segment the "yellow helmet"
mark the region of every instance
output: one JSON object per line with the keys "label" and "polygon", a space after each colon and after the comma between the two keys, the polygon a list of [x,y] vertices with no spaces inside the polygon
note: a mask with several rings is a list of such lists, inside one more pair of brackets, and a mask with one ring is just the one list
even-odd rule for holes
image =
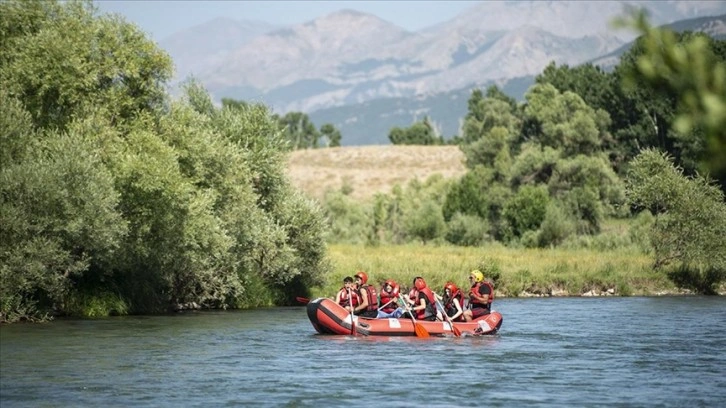
{"label": "yellow helmet", "polygon": [[470,274],[470,276],[474,277],[475,281],[477,282],[481,282],[484,280],[484,276],[482,272],[478,270],[473,270]]}

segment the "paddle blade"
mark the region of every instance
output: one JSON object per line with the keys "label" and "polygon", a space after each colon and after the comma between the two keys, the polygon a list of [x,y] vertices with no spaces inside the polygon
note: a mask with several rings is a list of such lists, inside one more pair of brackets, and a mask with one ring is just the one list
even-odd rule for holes
{"label": "paddle blade", "polygon": [[430,336],[429,332],[419,323],[415,323],[414,326],[416,336],[420,338],[429,338]]}
{"label": "paddle blade", "polygon": [[296,300],[301,303],[304,304],[306,304],[310,302],[311,301],[307,298],[303,297],[296,297]]}
{"label": "paddle blade", "polygon": [[455,336],[457,337],[461,337],[461,332],[457,327],[452,324],[454,323],[450,323],[452,326],[452,330]]}

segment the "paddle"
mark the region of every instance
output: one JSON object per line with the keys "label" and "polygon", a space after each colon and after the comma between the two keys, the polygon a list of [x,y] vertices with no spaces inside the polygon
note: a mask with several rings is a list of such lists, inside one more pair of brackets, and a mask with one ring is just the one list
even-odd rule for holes
{"label": "paddle", "polygon": [[414,331],[417,337],[423,338],[427,338],[431,336],[430,335],[423,325],[417,322],[414,316],[414,312],[410,308],[403,296],[399,294],[399,298],[400,298],[405,308],[412,320],[414,325]]}
{"label": "paddle", "polygon": [[436,297],[435,301],[437,306],[446,319],[449,323],[452,329],[452,331],[456,337],[461,337],[461,333],[459,329],[455,326],[453,322],[447,314],[445,309],[439,300]]}
{"label": "paddle", "polygon": [[391,300],[384,304],[378,307],[379,310],[382,309],[390,304],[396,300],[397,299],[391,299]]}
{"label": "paddle", "polygon": [[356,330],[354,318],[354,307],[352,303],[353,298],[352,297],[352,293],[351,289],[348,289],[348,301],[351,308],[350,314],[351,320],[351,334],[352,336],[356,336]]}
{"label": "paddle", "polygon": [[310,299],[303,297],[296,297],[296,300],[301,303],[306,304],[310,302]]}

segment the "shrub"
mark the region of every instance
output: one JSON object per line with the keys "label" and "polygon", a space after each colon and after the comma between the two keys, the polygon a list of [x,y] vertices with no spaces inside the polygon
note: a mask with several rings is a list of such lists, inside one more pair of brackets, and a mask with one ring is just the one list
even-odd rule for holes
{"label": "shrub", "polygon": [[520,236],[529,230],[534,230],[538,229],[544,219],[549,198],[547,190],[543,187],[536,187],[527,185],[520,188],[516,195],[509,200],[504,207],[503,216],[512,227],[515,236]]}
{"label": "shrub", "polygon": [[539,229],[538,246],[542,247],[555,246],[560,245],[566,239],[575,232],[576,226],[574,221],[566,213],[559,203],[555,201],[551,201],[547,207],[544,219]]}
{"label": "shrub", "polygon": [[445,237],[447,241],[453,244],[463,246],[477,246],[483,243],[489,239],[488,233],[489,227],[488,222],[480,217],[472,215],[465,215],[457,212],[448,223]]}

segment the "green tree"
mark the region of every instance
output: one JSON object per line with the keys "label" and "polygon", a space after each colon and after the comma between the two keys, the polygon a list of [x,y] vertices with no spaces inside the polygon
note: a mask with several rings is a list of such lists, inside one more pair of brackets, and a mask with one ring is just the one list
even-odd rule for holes
{"label": "green tree", "polygon": [[389,133],[389,139],[393,145],[439,145],[444,144],[443,139],[432,122],[427,116],[421,121],[414,123],[411,127],[405,128],[393,127]]}
{"label": "green tree", "polygon": [[49,131],[44,133],[43,142],[29,145],[22,162],[3,164],[0,174],[0,223],[2,230],[0,237],[0,279],[3,283],[0,288],[0,320],[30,319],[41,318],[54,306],[63,304],[74,283],[89,274],[98,273],[112,264],[128,225],[117,210],[119,195],[114,189],[113,177],[105,167],[90,140],[94,135],[73,132],[68,134]]}
{"label": "green tree", "polygon": [[0,122],[3,161],[0,165],[0,225],[4,226],[0,244],[0,319],[43,317],[48,312],[85,314],[90,305],[106,304],[96,315],[108,314],[113,306],[120,313],[148,313],[186,305],[206,307],[236,307],[281,304],[320,282],[326,271],[323,215],[317,205],[294,190],[286,179],[284,162],[287,146],[277,120],[264,106],[244,104],[216,109],[206,91],[191,81],[180,101],[169,102],[161,84],[169,59],[136,29],[116,17],[95,17],[90,2],[0,2],[3,53],[0,57],[0,101],[4,112]]}
{"label": "green tree", "polygon": [[515,236],[521,236],[527,231],[534,231],[538,229],[545,217],[547,206],[549,202],[549,195],[547,191],[543,186],[537,187],[526,185],[519,189],[515,195],[507,202],[503,210],[503,218],[507,220],[511,226]]}
{"label": "green tree", "polygon": [[307,114],[300,112],[288,112],[283,116],[278,118],[279,125],[283,132],[283,135],[290,145],[292,149],[317,148],[319,143],[320,133],[312,122]]}
{"label": "green tree", "polygon": [[655,89],[672,94],[677,104],[678,111],[672,125],[678,132],[676,136],[684,146],[691,151],[685,154],[700,163],[699,169],[714,174],[720,182],[722,186],[726,186],[726,46],[723,41],[717,41],[703,34],[683,33],[677,34],[667,29],[651,27],[643,11],[624,18],[622,24],[637,29],[642,35],[640,40],[643,52],[636,57],[631,69],[625,71],[625,79],[630,85],[646,83],[650,89]]}
{"label": "green tree", "polygon": [[327,147],[337,147],[341,146],[341,142],[342,136],[339,130],[333,125],[329,123],[326,123],[321,126],[320,130],[320,134],[326,139],[327,143]]}
{"label": "green tree", "polygon": [[723,192],[709,181],[700,176],[686,177],[681,169],[674,165],[674,160],[666,154],[653,150],[644,150],[631,164],[627,180],[627,195],[630,202],[637,209],[648,209],[655,217],[651,239],[654,250],[656,268],[671,264],[686,269],[699,271],[699,279],[707,283],[699,285],[701,291],[713,292],[717,284],[726,278],[726,221],[726,208]]}
{"label": "green tree", "polygon": [[605,138],[610,119],[608,114],[603,110],[595,110],[590,107],[576,94],[568,91],[561,93],[553,86],[549,84],[535,84],[528,91],[526,97],[527,103],[524,109],[525,121],[532,122],[539,131],[532,135],[534,140],[543,145],[562,150],[565,155],[590,154],[600,150],[602,140]]}
{"label": "green tree", "polygon": [[115,16],[94,17],[95,10],[90,2],[24,1],[0,2],[0,32],[2,55],[0,59],[0,87],[23,102],[35,125],[43,128],[52,127],[62,129],[80,112],[103,110],[115,125],[123,125],[142,112],[162,108],[167,98],[163,85],[172,75],[172,62],[169,56],[148,39],[140,29]]}

